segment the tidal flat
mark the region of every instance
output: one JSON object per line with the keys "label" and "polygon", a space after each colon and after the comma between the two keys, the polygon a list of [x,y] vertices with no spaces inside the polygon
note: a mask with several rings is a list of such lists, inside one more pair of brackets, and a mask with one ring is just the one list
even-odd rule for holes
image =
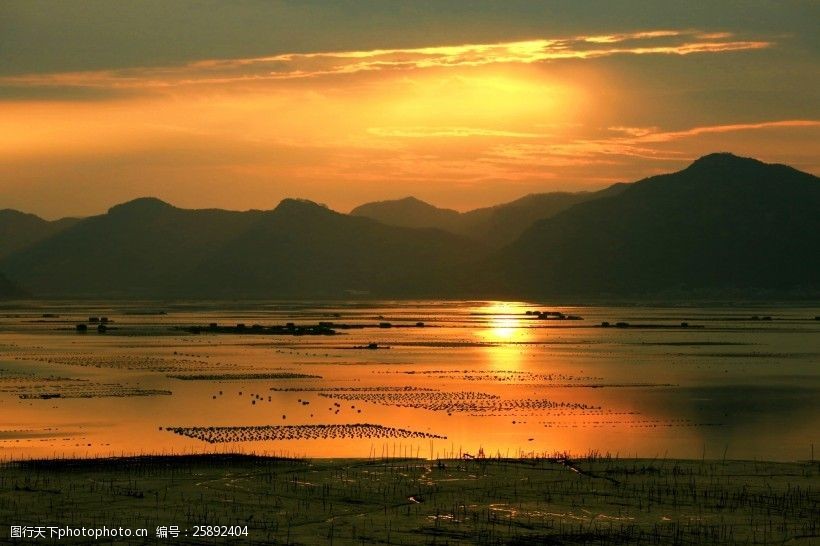
{"label": "tidal flat", "polygon": [[[593,455],[576,459],[560,456],[530,459],[482,458],[433,460],[377,457],[368,459],[287,459],[235,454],[23,461],[0,465],[0,522],[23,526],[118,527],[148,530],[147,539],[102,540],[95,543],[208,544],[230,540],[238,544],[604,544],[816,544],[820,539],[820,465],[816,462],[781,463],[721,460],[621,459]],[[247,531],[247,536],[223,538],[193,537],[198,526],[218,526]],[[179,539],[157,539],[157,528],[178,527]],[[87,543],[80,539],[62,539],[60,543]]]}

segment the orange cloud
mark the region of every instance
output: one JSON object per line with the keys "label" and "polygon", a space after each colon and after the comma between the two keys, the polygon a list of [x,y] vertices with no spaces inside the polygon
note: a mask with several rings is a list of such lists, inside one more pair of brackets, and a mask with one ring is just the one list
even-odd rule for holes
{"label": "orange cloud", "polygon": [[588,139],[578,139],[571,142],[533,143],[522,144],[518,143],[500,145],[492,150],[488,155],[505,161],[518,160],[525,162],[542,162],[551,163],[555,157],[570,157],[587,160],[596,156],[626,156],[660,160],[679,161],[687,157],[680,151],[671,151],[652,146],[681,139],[692,138],[702,135],[784,128],[820,128],[820,120],[779,120],[753,123],[702,126],[676,131],[661,131],[654,127],[641,128],[627,127],[611,127],[607,130],[623,133],[623,135],[606,138]]}
{"label": "orange cloud", "polygon": [[529,139],[536,138],[543,138],[551,135],[544,133],[535,133],[467,127],[398,127],[394,128],[382,127],[368,128],[368,133],[378,136],[389,137],[409,138],[472,137],[492,137],[525,138]]}
{"label": "orange cloud", "polygon": [[771,47],[773,42],[766,40],[738,40],[729,32],[703,34],[696,30],[651,30],[633,33],[519,41],[500,43],[329,52],[291,53],[252,58],[215,60],[205,60],[178,66],[19,76],[0,78],[0,85],[27,86],[61,86],[156,89],[192,85],[250,84],[274,80],[288,80],[368,72],[417,70],[435,68],[472,67],[499,64],[529,64],[570,59],[593,59],[619,55],[684,55],[760,49]]}
{"label": "orange cloud", "polygon": [[730,124],[710,126],[695,127],[687,130],[666,132],[652,132],[639,136],[638,139],[644,142],[662,142],[712,133],[722,133],[753,130],[759,129],[784,128],[820,127],[820,121],[816,120],[801,120],[786,120],[740,124]]}
{"label": "orange cloud", "polygon": [[[649,31],[639,32],[589,36],[581,37],[582,40],[593,43],[616,43],[631,40],[672,37],[679,36],[683,34],[691,34],[692,32],[687,32],[676,30],[657,30],[653,31]],[[723,33],[723,38],[731,37],[731,33]]]}

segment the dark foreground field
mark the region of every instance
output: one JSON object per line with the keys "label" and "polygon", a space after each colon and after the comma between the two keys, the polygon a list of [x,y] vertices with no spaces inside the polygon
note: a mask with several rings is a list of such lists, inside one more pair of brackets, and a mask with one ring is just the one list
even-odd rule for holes
{"label": "dark foreground field", "polygon": [[[195,456],[7,463],[0,467],[0,543],[118,543],[357,544],[648,544],[771,543],[820,544],[820,465],[816,463],[776,463],[592,458],[573,460],[560,459],[401,460],[300,460],[211,455]],[[11,526],[35,526],[49,527],[147,529],[148,539],[11,539]],[[196,532],[207,534],[243,531],[247,526],[247,535],[233,538],[193,537]],[[158,528],[179,527],[180,538],[157,538]],[[220,525],[221,529],[196,528]]]}

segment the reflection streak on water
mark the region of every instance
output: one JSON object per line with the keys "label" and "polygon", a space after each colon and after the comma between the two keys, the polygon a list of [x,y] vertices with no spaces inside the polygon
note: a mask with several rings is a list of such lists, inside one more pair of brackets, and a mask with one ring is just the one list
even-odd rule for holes
{"label": "reflection streak on water", "polygon": [[486,317],[488,328],[476,331],[477,338],[488,343],[485,351],[487,360],[494,370],[519,370],[524,358],[524,347],[520,344],[532,341],[531,328],[532,324],[531,317],[525,314],[529,308],[526,304],[502,302],[492,302],[485,305],[476,307],[473,312]]}

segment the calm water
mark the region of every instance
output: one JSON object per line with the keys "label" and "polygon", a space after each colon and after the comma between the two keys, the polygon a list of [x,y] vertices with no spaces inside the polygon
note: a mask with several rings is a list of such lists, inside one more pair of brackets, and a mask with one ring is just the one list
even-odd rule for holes
{"label": "calm water", "polygon": [[[576,307],[494,302],[385,302],[377,304],[262,304],[238,306],[143,304],[46,304],[0,309],[0,457],[7,459],[40,456],[90,456],[168,452],[235,451],[321,457],[386,455],[503,455],[601,452],[631,456],[738,458],[789,460],[810,458],[812,443],[820,450],[820,324],[818,307],[712,308]],[[338,336],[189,334],[174,327],[195,325],[316,324],[320,321],[365,327],[339,330]],[[87,334],[77,334],[74,326],[92,316],[108,316],[109,332],[100,335],[92,323]],[[585,320],[541,320],[525,312],[547,309],[580,316]],[[655,328],[602,328],[603,321],[660,326]],[[314,425],[380,424],[386,430]],[[409,437],[393,428],[447,438]],[[197,427],[228,427],[217,434]],[[217,437],[230,443],[209,443],[200,439]],[[162,310],[164,315],[135,314]],[[193,438],[167,429],[177,427]],[[361,348],[377,342],[379,349]]]}

